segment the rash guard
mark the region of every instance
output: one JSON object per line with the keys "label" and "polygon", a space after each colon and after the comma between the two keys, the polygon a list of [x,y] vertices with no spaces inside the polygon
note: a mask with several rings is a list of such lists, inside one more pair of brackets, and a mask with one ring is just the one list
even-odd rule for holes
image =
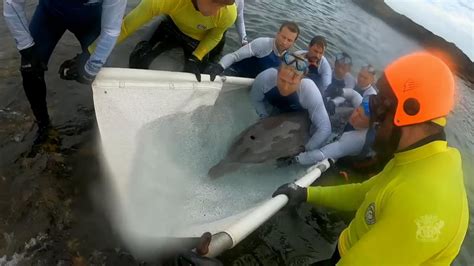
{"label": "rash guard", "polygon": [[395,154],[393,158],[379,174],[362,183],[328,187],[309,187],[308,192],[308,203],[349,211],[357,211],[355,217],[340,236],[338,244],[341,257],[338,265],[449,265],[458,253],[467,230],[469,216],[460,155],[457,149],[448,147],[446,141],[437,140],[416,148]]}
{"label": "rash guard", "polygon": [[172,20],[180,30],[184,34],[200,42],[193,54],[200,60],[212,50],[221,40],[225,31],[234,24],[237,14],[235,3],[234,5],[222,7],[215,16],[205,16],[195,9],[191,0],[142,0],[139,5],[126,16],[122,24],[121,31],[118,41],[119,43],[125,40],[129,35],[133,33],[156,16],[163,14],[170,16]]}
{"label": "rash guard", "polygon": [[289,106],[284,109],[298,111],[301,109],[307,110],[311,121],[312,135],[305,147],[307,151],[319,148],[325,143],[331,132],[331,124],[319,91],[315,84],[309,79],[305,78],[301,80],[301,84],[297,92],[287,97],[283,96],[275,97],[277,81],[277,69],[271,68],[266,70],[257,76],[251,88],[251,99],[257,113],[261,117],[266,117],[270,115],[266,108],[271,108],[270,102],[278,103],[282,103],[286,102],[295,106],[296,107]]}

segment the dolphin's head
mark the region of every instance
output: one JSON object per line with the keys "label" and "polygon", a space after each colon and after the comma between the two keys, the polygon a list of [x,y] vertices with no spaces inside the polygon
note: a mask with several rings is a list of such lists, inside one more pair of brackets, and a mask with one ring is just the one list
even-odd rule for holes
{"label": "dolphin's head", "polygon": [[229,150],[227,158],[230,161],[244,163],[259,163],[285,156],[290,156],[295,155],[301,151],[301,147],[305,144],[309,137],[309,122],[308,117],[300,114],[283,114],[276,116],[262,119],[243,132],[236,140]]}

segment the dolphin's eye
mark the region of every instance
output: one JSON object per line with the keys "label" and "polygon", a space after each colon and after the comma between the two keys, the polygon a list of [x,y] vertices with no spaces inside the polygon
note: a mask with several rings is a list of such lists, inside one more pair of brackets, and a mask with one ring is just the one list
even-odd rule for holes
{"label": "dolphin's eye", "polygon": [[256,138],[256,137],[252,135],[251,134],[250,139],[255,140]]}

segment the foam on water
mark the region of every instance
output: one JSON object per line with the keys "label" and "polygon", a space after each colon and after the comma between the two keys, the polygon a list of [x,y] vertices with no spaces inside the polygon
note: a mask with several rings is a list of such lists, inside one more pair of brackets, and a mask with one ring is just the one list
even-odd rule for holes
{"label": "foam on water", "polygon": [[245,165],[238,170],[212,181],[207,175],[210,168],[224,158],[228,148],[238,134],[256,121],[257,117],[250,103],[246,89],[221,93],[214,107],[203,107],[190,114],[177,114],[160,119],[150,124],[141,130],[139,137],[143,145],[134,164],[134,183],[131,187],[131,197],[129,209],[134,211],[133,217],[139,217],[137,226],[143,232],[154,232],[158,236],[190,225],[211,222],[239,213],[271,197],[271,193],[280,185],[293,180],[303,174],[304,168],[298,166],[279,169],[272,163],[256,165]]}

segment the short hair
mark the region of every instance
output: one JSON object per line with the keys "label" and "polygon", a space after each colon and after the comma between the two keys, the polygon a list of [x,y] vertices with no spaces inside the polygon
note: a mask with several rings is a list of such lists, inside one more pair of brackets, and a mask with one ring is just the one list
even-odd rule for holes
{"label": "short hair", "polygon": [[327,45],[327,41],[326,41],[325,37],[321,36],[322,35],[318,35],[314,37],[310,40],[309,47],[311,47],[315,45],[318,45],[323,47],[323,49],[326,49]]}
{"label": "short hair", "polygon": [[369,73],[375,76],[376,75],[376,71],[374,67],[372,67],[374,66],[370,64],[366,64],[361,67],[361,71],[365,70]]}
{"label": "short hair", "polygon": [[286,21],[281,24],[279,31],[282,31],[283,28],[286,28],[292,32],[297,34],[295,40],[297,39],[300,33],[300,31],[299,26],[295,23],[297,22],[290,21]]}
{"label": "short hair", "polygon": [[213,2],[220,4],[229,5],[233,5],[235,2],[235,0],[213,0]]}

